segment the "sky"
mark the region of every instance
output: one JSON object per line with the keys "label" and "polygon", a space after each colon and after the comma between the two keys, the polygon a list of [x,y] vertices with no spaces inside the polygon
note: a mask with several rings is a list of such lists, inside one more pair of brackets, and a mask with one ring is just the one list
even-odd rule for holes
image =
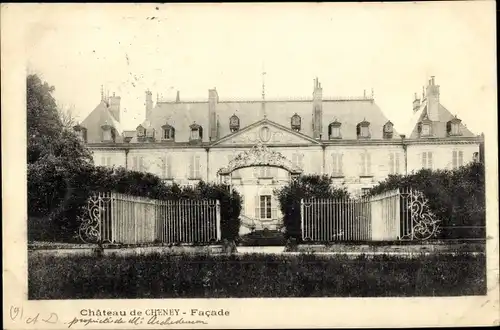
{"label": "sky", "polygon": [[121,122],[124,129],[133,129],[145,119],[145,90],[151,90],[155,101],[157,93],[172,101],[178,89],[181,99],[208,99],[208,89],[216,87],[221,99],[242,97],[260,99],[263,68],[265,72],[266,97],[312,97],[314,77],[322,83],[324,97],[362,96],[365,89],[369,95],[374,89],[375,101],[399,132],[407,132],[415,92],[420,95],[430,76],[434,76],[441,92],[441,103],[477,134],[483,131],[481,112],[496,111],[495,5],[492,1],[463,2],[360,4],[202,4],[168,5],[154,4],[136,5],[132,4],[110,5],[85,4],[71,5],[39,5],[32,10],[26,34],[27,71],[38,73],[56,89],[54,96],[60,105],[74,107],[77,120],[82,121],[100,102],[101,84],[109,92],[121,96]]}

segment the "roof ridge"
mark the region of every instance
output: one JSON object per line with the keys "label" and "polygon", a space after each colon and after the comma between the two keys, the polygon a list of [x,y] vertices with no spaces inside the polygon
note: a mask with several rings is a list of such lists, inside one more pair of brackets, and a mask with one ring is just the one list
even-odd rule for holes
{"label": "roof ridge", "polygon": [[[246,102],[252,103],[273,102],[312,102],[313,100],[312,96],[300,96],[296,97],[279,97],[269,98],[263,101],[262,99],[253,98],[237,97],[222,99],[219,100],[218,103]],[[375,99],[371,96],[363,96],[333,97],[323,97],[321,101],[372,101]],[[157,101],[157,104],[171,104],[194,103],[208,103],[208,99],[199,99],[193,98],[195,99],[179,100],[181,101],[161,99]]]}

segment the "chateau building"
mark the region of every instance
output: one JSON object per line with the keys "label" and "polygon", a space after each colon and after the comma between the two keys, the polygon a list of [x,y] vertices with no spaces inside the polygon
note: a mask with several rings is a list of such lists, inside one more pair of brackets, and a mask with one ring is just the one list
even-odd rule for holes
{"label": "chateau building", "polygon": [[292,176],[303,174],[328,174],[334,176],[334,185],[345,185],[351,193],[360,194],[391,174],[404,174],[424,168],[441,169],[452,169],[478,159],[482,137],[474,134],[455,116],[441,104],[439,87],[432,76],[420,98],[416,95],[407,113],[412,123],[410,132],[399,132],[376,104],[373,94],[356,97],[336,98],[324,97],[321,83],[315,78],[312,97],[300,99],[266,99],[263,91],[262,100],[221,100],[215,88],[208,91],[208,99],[204,101],[182,100],[178,91],[175,100],[157,100],[154,105],[151,91],[146,91],[145,121],[133,130],[124,130],[120,123],[120,97],[101,94],[101,101],[85,120],[74,128],[93,153],[95,165],[122,166],[128,169],[155,173],[168,183],[176,182],[182,185],[192,185],[202,180],[210,182],[226,182],[243,195],[242,223],[272,229],[279,225],[282,217],[273,190],[287,183]]}

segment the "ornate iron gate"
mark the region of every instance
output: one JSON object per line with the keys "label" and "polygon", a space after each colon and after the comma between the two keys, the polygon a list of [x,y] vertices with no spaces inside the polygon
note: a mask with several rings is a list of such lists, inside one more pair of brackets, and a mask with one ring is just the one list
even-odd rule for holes
{"label": "ornate iron gate", "polygon": [[372,197],[363,197],[355,199],[317,199],[301,200],[301,217],[302,239],[306,241],[379,241],[402,240],[425,240],[435,236],[439,231],[439,221],[429,208],[428,201],[422,193],[413,189],[389,191]]}
{"label": "ornate iron gate", "polygon": [[120,243],[127,244],[158,243],[205,243],[219,241],[221,237],[220,222],[220,204],[218,200],[175,200],[163,201],[115,193],[98,193],[89,198],[86,211],[80,220],[79,236],[85,243]]}

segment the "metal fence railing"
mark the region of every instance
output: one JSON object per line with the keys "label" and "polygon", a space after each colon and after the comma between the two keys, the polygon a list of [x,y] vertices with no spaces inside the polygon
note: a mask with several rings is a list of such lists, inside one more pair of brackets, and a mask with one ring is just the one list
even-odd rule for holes
{"label": "metal fence railing", "polygon": [[79,235],[84,242],[103,243],[141,244],[146,243],[205,243],[219,241],[221,237],[220,216],[220,204],[218,200],[196,200],[192,199],[180,200],[168,200],[164,201],[110,192],[94,194],[88,201],[87,209],[82,219]]}

